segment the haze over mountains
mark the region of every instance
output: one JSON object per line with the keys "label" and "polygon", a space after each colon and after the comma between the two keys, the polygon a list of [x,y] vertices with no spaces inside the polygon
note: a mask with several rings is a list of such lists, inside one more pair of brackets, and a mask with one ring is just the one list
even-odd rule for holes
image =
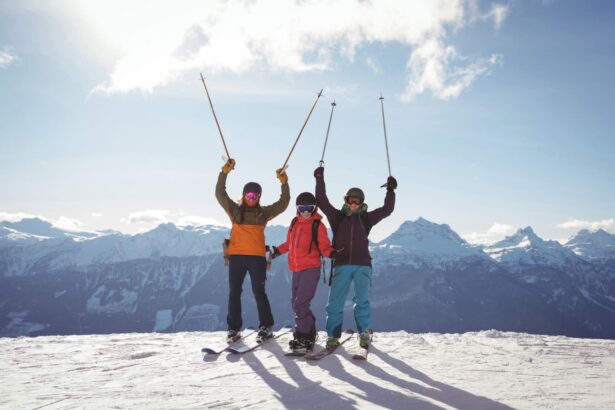
{"label": "haze over mountains", "polygon": [[[581,231],[565,244],[542,240],[529,226],[490,246],[474,246],[465,241],[446,224],[435,224],[420,217],[415,221],[406,221],[390,236],[372,246],[374,273],[372,293],[374,330],[404,330],[412,332],[460,332],[490,329],[581,337],[615,338],[615,235],[602,231]],[[32,218],[14,222],[0,222],[0,336],[198,330],[221,330],[226,328],[227,269],[223,264],[220,245],[230,229],[217,226],[179,227],[169,223],[138,235],[125,235],[115,231],[93,232],[68,232],[40,219]],[[277,323],[293,321],[289,300],[290,277],[285,256],[273,261],[266,285]],[[245,325],[256,325],[256,311],[247,278],[243,300]],[[328,286],[320,284],[313,305],[318,324],[322,329]],[[285,239],[287,227],[269,226],[266,231],[268,244],[279,244]],[[344,325],[354,326],[349,300]]]}

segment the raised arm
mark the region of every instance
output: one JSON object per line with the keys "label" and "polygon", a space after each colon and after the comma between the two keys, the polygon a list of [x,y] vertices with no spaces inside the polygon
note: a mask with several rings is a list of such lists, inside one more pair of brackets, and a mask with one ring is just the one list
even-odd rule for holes
{"label": "raised arm", "polygon": [[216,199],[226,212],[230,215],[235,207],[237,206],[235,202],[230,198],[226,190],[226,180],[228,175],[235,166],[235,162],[233,159],[229,159],[225,164],[222,169],[218,177],[215,191]]}
{"label": "raised arm", "polygon": [[391,215],[394,210],[395,202],[395,190],[397,186],[397,181],[392,176],[387,179],[387,192],[385,197],[384,204],[382,207],[375,209],[367,214],[369,225],[374,226],[383,219]]}
{"label": "raised arm", "polygon": [[288,182],[288,178],[285,172],[280,169],[276,170],[276,174],[281,183],[281,194],[279,199],[274,203],[270,205],[266,206],[262,208],[267,220],[271,220],[271,219],[285,211],[289,204],[290,200],[290,192]]}
{"label": "raised arm", "polygon": [[316,185],[315,194],[317,206],[319,207],[326,216],[331,226],[333,226],[340,211],[333,207],[329,201],[326,192],[326,188],[324,178],[324,167],[319,167],[314,171],[314,175],[316,179]]}

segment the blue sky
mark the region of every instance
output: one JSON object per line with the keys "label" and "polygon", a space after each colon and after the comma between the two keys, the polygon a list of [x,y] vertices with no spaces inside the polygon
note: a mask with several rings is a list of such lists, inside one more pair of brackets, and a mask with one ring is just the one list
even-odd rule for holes
{"label": "blue sky", "polygon": [[[42,216],[59,225],[83,229],[111,228],[133,233],[165,221],[180,223],[228,222],[212,193],[224,152],[199,79],[199,70],[205,75],[236,169],[229,177],[229,194],[238,198],[244,183],[252,179],[264,185],[263,203],[278,199],[279,185],[274,172],[283,162],[319,89],[326,89],[291,159],[288,172],[292,195],[314,188],[312,173],[320,158],[332,99],[337,103],[325,160],[329,197],[340,204],[344,193],[351,185],[364,188],[371,209],[382,204],[387,168],[378,96],[383,93],[393,173],[399,182],[396,212],[373,230],[372,240],[382,239],[404,221],[421,217],[447,224],[471,241],[492,241],[530,224],[544,238],[564,239],[582,228],[615,230],[615,172],[612,103],[615,87],[615,6],[610,1],[396,1],[372,3],[343,0],[298,2],[179,2],[172,5],[155,2],[0,2],[0,218],[13,219],[25,214]],[[288,224],[294,211],[290,208],[273,223]]]}

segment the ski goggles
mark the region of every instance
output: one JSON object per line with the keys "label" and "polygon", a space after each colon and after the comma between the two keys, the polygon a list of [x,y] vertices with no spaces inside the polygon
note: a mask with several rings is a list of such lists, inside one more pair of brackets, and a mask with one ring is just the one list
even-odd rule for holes
{"label": "ski goggles", "polygon": [[363,202],[360,198],[352,197],[346,197],[345,200],[348,205],[361,205]]}
{"label": "ski goggles", "polygon": [[316,207],[315,205],[297,205],[297,211],[300,213],[308,212],[310,213],[314,212],[314,211]]}
{"label": "ski goggles", "polygon": [[249,192],[244,194],[244,198],[249,201],[256,201],[260,198],[259,194],[251,192]]}

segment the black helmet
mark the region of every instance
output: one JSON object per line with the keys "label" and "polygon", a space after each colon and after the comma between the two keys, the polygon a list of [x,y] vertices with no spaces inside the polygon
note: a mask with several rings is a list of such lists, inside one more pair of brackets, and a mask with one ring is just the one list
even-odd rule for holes
{"label": "black helmet", "polygon": [[299,194],[296,199],[296,205],[315,205],[316,203],[316,199],[314,195],[312,193],[308,192],[304,192],[300,194]]}
{"label": "black helmet", "polygon": [[247,193],[252,192],[257,194],[260,195],[262,194],[262,190],[261,186],[258,183],[254,182],[250,182],[244,185],[243,192],[244,196]]}
{"label": "black helmet", "polygon": [[365,197],[364,192],[359,188],[354,187],[349,189],[344,197],[344,201],[345,200],[349,197],[359,198],[363,203],[365,199]]}

